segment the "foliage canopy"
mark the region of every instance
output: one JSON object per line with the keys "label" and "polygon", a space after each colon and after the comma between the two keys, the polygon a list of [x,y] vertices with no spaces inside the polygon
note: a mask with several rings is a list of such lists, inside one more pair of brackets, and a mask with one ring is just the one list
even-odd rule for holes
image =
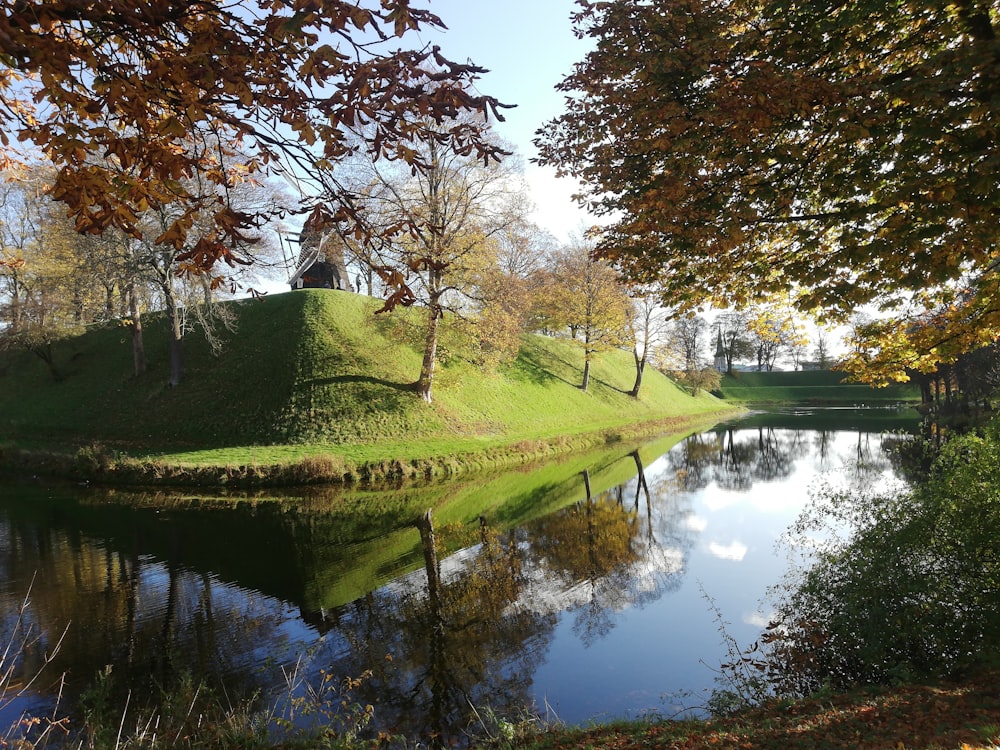
{"label": "foliage canopy", "polygon": [[798,307],[844,317],[859,305],[874,304],[889,309],[913,301],[934,314],[917,321],[933,334],[915,342],[893,341],[876,379],[898,375],[900,363],[928,369],[957,352],[996,338],[1000,325],[997,256],[1000,154],[997,125],[1000,106],[1000,5],[994,0],[962,0],[946,3],[873,0],[653,0],[649,2],[581,0],[574,19],[578,36],[593,39],[594,47],[558,87],[567,94],[566,111],[538,132],[540,161],[582,181],[581,203],[610,220],[598,248],[639,282],[661,282],[672,300],[692,307],[707,300],[738,308],[767,293],[798,292]]}
{"label": "foliage canopy", "polygon": [[[328,167],[360,149],[374,158],[401,159],[418,169],[424,166],[412,144],[431,139],[448,148],[488,160],[500,154],[480,138],[477,124],[460,121],[443,133],[426,129],[426,120],[441,123],[466,110],[496,115],[497,101],[468,91],[480,68],[448,61],[435,47],[416,50],[390,49],[401,36],[424,27],[444,27],[439,17],[404,0],[225,0],[218,2],[179,0],[115,0],[99,3],[70,0],[3,0],[0,16],[0,142],[5,162],[17,157],[15,140],[44,153],[59,167],[52,195],[69,206],[79,231],[98,233],[112,226],[138,237],[139,216],[150,208],[174,207],[173,219],[156,241],[184,251],[181,259],[189,270],[209,270],[218,259],[233,263],[243,259],[233,250],[266,215],[234,209],[210,192],[192,192],[183,183],[194,176],[229,189],[234,177],[220,166],[225,155],[240,151],[245,176],[270,168],[309,182],[315,220],[341,221],[361,233],[367,232],[349,193],[328,177]],[[214,208],[211,231],[193,230],[194,216]]]}

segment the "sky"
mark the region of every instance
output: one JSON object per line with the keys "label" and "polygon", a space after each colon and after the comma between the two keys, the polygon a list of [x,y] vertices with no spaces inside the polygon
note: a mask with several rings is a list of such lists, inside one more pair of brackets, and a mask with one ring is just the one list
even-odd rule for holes
{"label": "sky", "polygon": [[546,121],[562,113],[563,95],[554,88],[585,55],[587,43],[574,37],[569,17],[576,7],[574,0],[422,0],[417,7],[425,7],[440,17],[449,30],[442,33],[421,31],[419,35],[407,36],[411,43],[422,41],[439,45],[444,56],[456,62],[472,62],[489,70],[476,84],[479,93],[496,97],[501,102],[518,106],[503,111],[505,122],[495,123],[496,132],[515,146],[525,164],[525,173],[536,208],[534,222],[564,242],[593,222],[570,200],[575,188],[573,181],[556,178],[553,169],[532,165],[529,160],[538,154],[532,143],[535,131]]}

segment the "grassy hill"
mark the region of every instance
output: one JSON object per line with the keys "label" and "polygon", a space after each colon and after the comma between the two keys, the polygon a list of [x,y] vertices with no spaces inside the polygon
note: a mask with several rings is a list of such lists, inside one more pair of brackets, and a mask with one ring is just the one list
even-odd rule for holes
{"label": "grassy hill", "polygon": [[844,382],[846,373],[827,370],[780,372],[740,372],[722,377],[721,392],[726,400],[743,402],[764,403],[862,404],[871,405],[916,401],[920,399],[919,389],[911,384],[900,384],[878,389],[863,384]]}
{"label": "grassy hill", "polygon": [[583,352],[569,340],[526,335],[518,360],[496,372],[484,372],[465,359],[460,341],[444,337],[432,405],[422,402],[407,386],[420,372],[422,311],[408,310],[376,316],[377,299],[321,290],[305,290],[230,303],[238,323],[216,357],[196,330],[184,338],[185,376],[179,388],[166,385],[166,340],[163,320],[152,317],[144,322],[150,370],[138,379],[132,376],[129,332],[123,327],[104,327],[62,344],[56,355],[67,377],[55,382],[39,359],[24,351],[0,358],[0,446],[68,451],[97,442],[116,452],[185,465],[271,464],[319,454],[354,463],[401,459],[412,460],[494,449],[520,442],[549,441],[606,430],[634,431],[637,426],[671,418],[704,418],[727,407],[708,395],[692,398],[658,373],[648,372],[639,400],[627,396],[635,375],[630,353],[614,352],[601,356],[594,366],[589,392],[579,391]]}

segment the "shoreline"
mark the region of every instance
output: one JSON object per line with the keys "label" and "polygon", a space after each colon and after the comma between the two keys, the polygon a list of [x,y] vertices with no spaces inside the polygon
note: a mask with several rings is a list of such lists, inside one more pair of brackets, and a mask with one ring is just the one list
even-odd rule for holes
{"label": "shoreline", "polygon": [[[251,461],[220,464],[190,464],[153,458],[138,458],[119,453],[98,443],[73,449],[27,449],[12,445],[0,445],[0,471],[15,475],[43,476],[103,486],[244,489],[290,487],[323,484],[350,486],[397,486],[404,483],[430,481],[499,469],[508,469],[578,450],[586,450],[629,440],[649,439],[709,426],[747,412],[745,408],[736,405],[716,411],[674,416],[632,425],[616,425],[581,433],[545,438],[522,437],[488,447],[478,447],[470,440],[470,447],[447,455],[421,456],[389,456],[379,459],[355,461],[337,453],[338,446],[331,446],[329,452],[313,452],[303,447],[301,457],[285,462],[262,464]],[[246,446],[249,455],[254,446]]]}

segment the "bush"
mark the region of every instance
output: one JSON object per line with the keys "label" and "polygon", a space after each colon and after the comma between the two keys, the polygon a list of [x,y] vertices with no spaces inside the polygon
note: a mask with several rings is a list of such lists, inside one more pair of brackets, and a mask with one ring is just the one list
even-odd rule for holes
{"label": "bush", "polygon": [[826,491],[817,496],[812,513],[795,528],[800,542],[814,540],[818,529],[833,534],[849,532],[847,539],[821,552],[814,564],[783,586],[779,622],[764,637],[768,653],[765,670],[782,693],[805,694],[827,685],[839,690],[853,685],[953,676],[969,668],[994,661],[1000,653],[1000,557],[996,542],[1000,537],[1000,442],[995,425],[985,436],[967,435],[952,439],[942,447],[927,480],[911,488],[875,495]]}
{"label": "bush", "polygon": [[712,367],[706,368],[678,371],[670,373],[675,380],[690,391],[692,396],[697,396],[701,391],[716,392],[721,389],[722,374]]}

